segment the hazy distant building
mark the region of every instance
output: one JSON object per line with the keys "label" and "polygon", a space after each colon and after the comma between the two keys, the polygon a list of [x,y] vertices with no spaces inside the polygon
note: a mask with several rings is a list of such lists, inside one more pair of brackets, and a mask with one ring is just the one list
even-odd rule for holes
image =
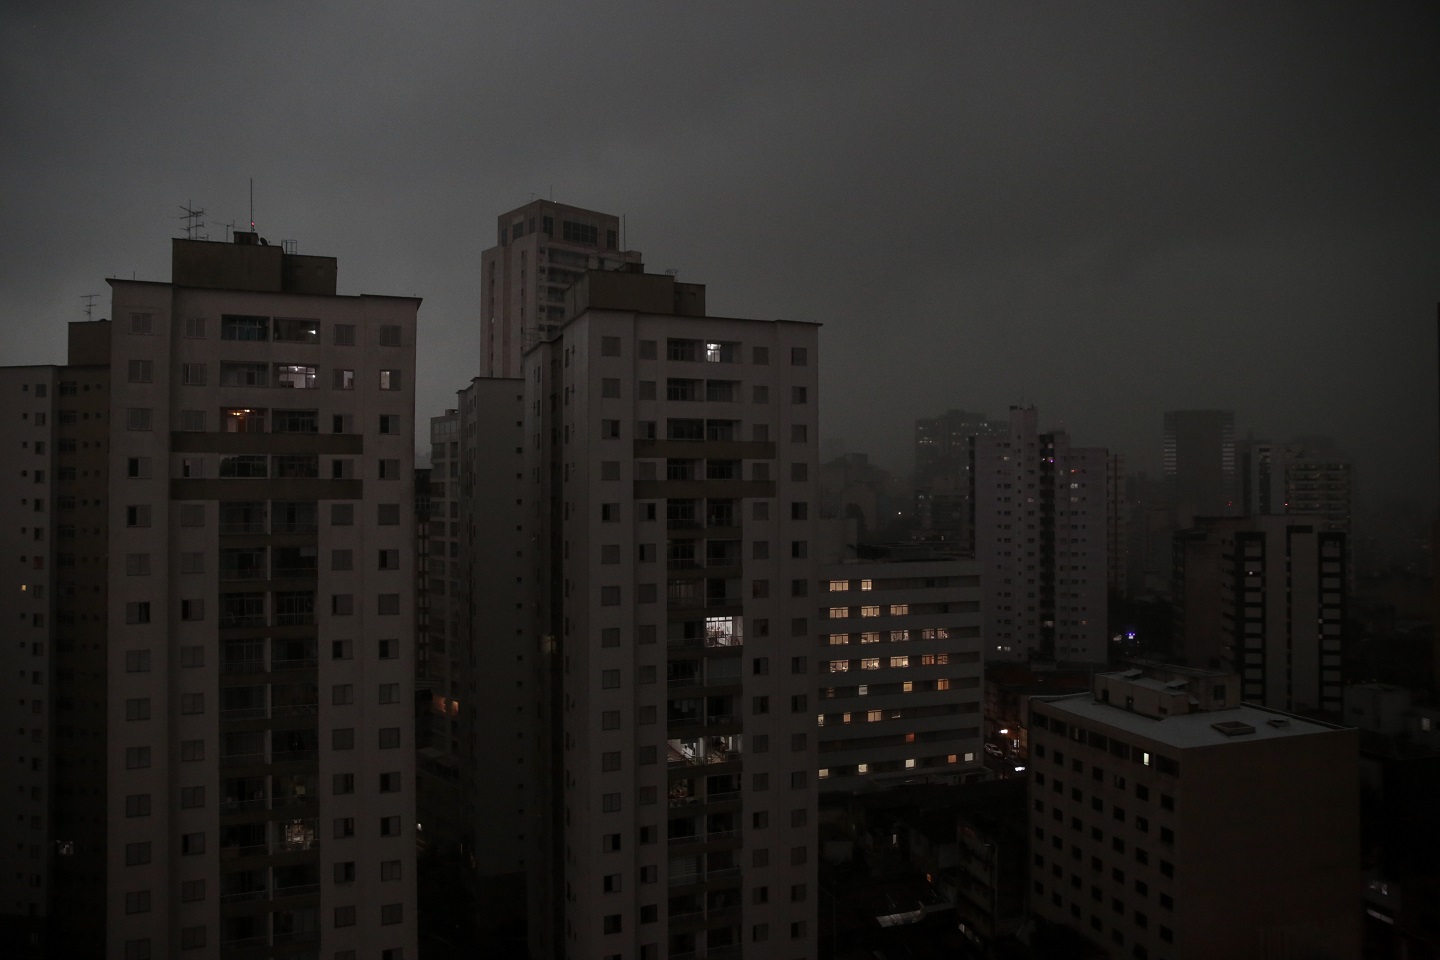
{"label": "hazy distant building", "polygon": [[1240,513],[1241,503],[1233,411],[1223,410],[1168,411],[1164,414],[1163,467],[1168,494],[1178,528],[1188,527],[1195,516],[1228,516]]}
{"label": "hazy distant building", "polygon": [[1327,529],[1350,532],[1353,495],[1353,465],[1350,458],[1324,437],[1304,437],[1291,442],[1251,441],[1243,459],[1246,514],[1297,514],[1322,518]]}
{"label": "hazy distant building", "polygon": [[565,323],[524,357],[524,498],[530,549],[523,591],[542,674],[541,792],[529,831],[533,956],[807,958],[816,952],[816,599],[818,339],[814,324],[707,317],[703,287],[663,276],[591,271],[568,292]]}
{"label": "hazy distant building", "polygon": [[554,333],[565,318],[565,291],[589,269],[617,269],[640,262],[640,252],[621,250],[623,228],[619,217],[545,200],[535,200],[497,217],[497,244],[481,253],[481,377],[514,378],[520,376],[523,352]]}
{"label": "hazy distant building", "polygon": [[1012,660],[1033,657],[1083,663],[1102,663],[1107,660],[1108,492],[1109,456],[1104,448],[1075,448],[1064,431],[1040,433],[1034,407],[1013,407],[1007,434],[974,437],[971,479],[976,559],[982,562],[987,659]]}
{"label": "hazy distant building", "polygon": [[1096,675],[1092,692],[1031,703],[1031,913],[1078,931],[1118,960],[1136,958],[1268,960],[1275,957],[1353,958],[1361,955],[1358,732],[1242,703],[1233,677],[1213,671],[1130,672]]}
{"label": "hazy distant building", "polygon": [[952,409],[939,417],[916,419],[915,425],[914,527],[916,537],[928,540],[943,541],[949,549],[971,549],[973,538],[973,512],[970,501],[970,441],[973,436],[1005,433],[1006,422],[989,420],[985,414]]}
{"label": "hazy distant building", "polygon": [[929,558],[856,560],[826,565],[820,569],[820,686],[818,703],[820,790],[853,790],[908,781],[954,781],[977,774],[981,767],[983,639],[981,633],[979,564],[974,560],[933,556]]}
{"label": "hazy distant building", "polygon": [[1230,670],[1241,676],[1243,699],[1279,709],[1340,715],[1343,697],[1341,658],[1348,591],[1346,533],[1326,530],[1318,518],[1294,516],[1201,518],[1175,537],[1175,647],[1190,665]]}

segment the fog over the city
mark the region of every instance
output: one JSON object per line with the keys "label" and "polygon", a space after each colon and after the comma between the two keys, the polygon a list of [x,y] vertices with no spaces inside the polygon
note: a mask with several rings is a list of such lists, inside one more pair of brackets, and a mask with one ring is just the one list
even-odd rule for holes
{"label": "fog over the city", "polygon": [[1163,409],[1228,406],[1257,435],[1329,434],[1357,457],[1361,500],[1413,498],[1428,523],[1436,491],[1436,307],[1440,258],[1440,16],[1434,3],[1091,4],[627,3],[55,3],[15,0],[0,7],[0,167],[6,187],[0,202],[0,364],[63,362],[65,322],[84,319],[82,294],[101,293],[95,316],[108,316],[107,275],[168,280],[170,238],[182,234],[181,204],[205,209],[203,234],[217,240],[248,222],[251,177],[260,235],[339,259],[341,292],[422,295],[418,413],[439,413],[478,369],[479,253],[494,242],[496,215],[538,196],[625,215],[627,246],[643,251],[648,268],[707,284],[712,314],[822,321],[823,432],[899,471],[908,470],[913,419],[956,407],[1001,414],[1010,403],[1032,402],[1084,444],[1109,445],[1150,471],[1158,467]]}

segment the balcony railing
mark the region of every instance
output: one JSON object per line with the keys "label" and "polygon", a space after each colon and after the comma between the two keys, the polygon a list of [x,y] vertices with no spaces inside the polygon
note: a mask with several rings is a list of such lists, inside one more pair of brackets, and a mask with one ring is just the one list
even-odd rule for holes
{"label": "balcony railing", "polygon": [[264,752],[255,752],[251,753],[240,753],[224,755],[220,758],[222,766],[237,766],[255,764],[262,764],[266,761]]}
{"label": "balcony railing", "polygon": [[253,659],[251,660],[225,660],[222,665],[222,671],[228,674],[255,673],[264,672],[265,668],[263,659]]}

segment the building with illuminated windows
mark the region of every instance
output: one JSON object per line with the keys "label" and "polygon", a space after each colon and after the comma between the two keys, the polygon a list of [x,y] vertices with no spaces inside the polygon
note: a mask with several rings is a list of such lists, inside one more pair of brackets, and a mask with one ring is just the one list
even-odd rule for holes
{"label": "building with illuminated windows", "polygon": [[971,559],[924,557],[913,559],[852,560],[821,567],[819,622],[819,774],[821,791],[850,791],[903,782],[953,782],[974,777],[980,772],[983,737],[983,642],[981,629],[979,564]]}
{"label": "building with illuminated windows", "polygon": [[239,232],[233,244],[174,239],[171,282],[111,280],[113,320],[70,325],[70,365],[32,376],[6,371],[11,400],[36,432],[14,456],[44,454],[31,504],[22,507],[45,592],[30,591],[28,652],[49,660],[50,674],[31,685],[36,772],[53,764],[47,783],[21,784],[28,802],[47,798],[34,833],[47,839],[36,868],[50,899],[50,954],[136,959],[196,954],[223,957],[402,955],[415,953],[413,689],[413,395],[416,298],[336,295],[336,260],[285,252]]}
{"label": "building with illuminated windows", "polygon": [[704,287],[656,275],[591,271],[569,289],[564,324],[524,355],[524,458],[527,571],[542,731],[536,739],[540,784],[528,835],[537,850],[530,863],[532,951],[538,957],[668,958],[682,956],[791,958],[815,956],[817,882],[813,587],[816,581],[818,330],[814,324],[711,317],[704,310]]}

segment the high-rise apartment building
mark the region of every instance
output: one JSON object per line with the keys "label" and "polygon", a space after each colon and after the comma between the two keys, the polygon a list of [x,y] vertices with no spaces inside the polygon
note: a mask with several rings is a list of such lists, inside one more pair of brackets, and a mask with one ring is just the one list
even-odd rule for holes
{"label": "high-rise apartment building", "polygon": [[555,333],[566,317],[565,291],[589,269],[616,270],[640,264],[640,252],[623,250],[623,225],[619,217],[538,199],[497,217],[497,244],[481,254],[481,376],[488,378],[518,378],[524,352]]}
{"label": "high-rise apartment building", "polygon": [[1166,411],[1163,422],[1163,472],[1177,528],[1188,527],[1195,516],[1230,516],[1240,512],[1241,502],[1233,411],[1223,410]]}
{"label": "high-rise apartment building", "polygon": [[370,953],[397,959],[415,948],[412,678],[413,384],[416,299],[336,296],[336,260],[287,254],[241,232],[233,244],[174,240],[171,283],[111,280],[113,321],[71,325],[71,367],[57,368],[29,422],[53,417],[53,435],[28,441],[54,445],[53,494],[20,508],[54,561],[26,643],[50,645],[54,684],[32,704],[54,725],[50,848],[52,911],[55,955],[99,954],[129,960],[202,951],[220,957]]}
{"label": "high-rise apartment building", "polygon": [[1320,518],[1276,515],[1198,519],[1196,526],[1175,536],[1175,647],[1190,665],[1228,670],[1240,675],[1244,699],[1274,708],[1339,716],[1343,707],[1342,650],[1349,582],[1346,533],[1326,529]]}
{"label": "high-rise apartment building", "polygon": [[985,414],[951,409],[938,417],[917,419],[915,423],[915,524],[923,538],[942,541],[966,550],[973,541],[973,510],[970,501],[970,442],[972,437],[1005,433],[1007,426],[1006,422],[989,420]]}
{"label": "high-rise apartment building", "polygon": [[1010,413],[1009,430],[1004,435],[974,436],[970,494],[975,516],[975,556],[982,564],[987,659],[1010,660],[1037,657],[1075,663],[1103,663],[1107,660],[1108,492],[1109,456],[1104,448],[1073,448],[1065,431],[1040,433],[1034,407],[1014,407]]}
{"label": "high-rise apartment building", "polygon": [[1245,513],[1250,514],[1297,514],[1317,518],[1327,529],[1349,532],[1351,528],[1353,468],[1350,458],[1324,437],[1303,437],[1290,442],[1251,441],[1242,462],[1245,494]]}
{"label": "high-rise apartment building", "polygon": [[1234,677],[1208,670],[1133,671],[1096,675],[1092,692],[1031,703],[1031,915],[1075,929],[1114,958],[1161,960],[1225,957],[1240,960],[1280,957],[1353,958],[1361,955],[1358,732],[1242,703]]}
{"label": "high-rise apartment building", "polygon": [[524,355],[524,433],[527,533],[534,548],[526,581],[539,599],[533,610],[545,677],[541,777],[542,811],[530,834],[538,849],[530,911],[536,957],[810,957],[816,950],[814,614],[818,372],[817,329],[813,324],[709,317],[702,287],[663,276],[591,271],[570,289],[565,324]]}
{"label": "high-rise apartment building", "polygon": [[980,564],[972,559],[918,556],[910,559],[851,560],[822,566],[819,586],[820,684],[818,705],[820,785],[821,791],[852,791],[901,782],[957,782],[980,773],[983,741],[983,649],[980,606]]}
{"label": "high-rise apartment building", "polygon": [[522,910],[528,826],[535,814],[536,645],[528,630],[534,594],[523,557],[528,554],[521,499],[530,491],[522,476],[523,380],[479,377],[457,394],[457,406],[431,421],[431,495],[428,651],[430,751],[420,757],[430,792],[422,798],[421,821],[438,849],[453,847],[470,863],[483,888],[481,913],[507,893],[518,898],[506,911]]}

